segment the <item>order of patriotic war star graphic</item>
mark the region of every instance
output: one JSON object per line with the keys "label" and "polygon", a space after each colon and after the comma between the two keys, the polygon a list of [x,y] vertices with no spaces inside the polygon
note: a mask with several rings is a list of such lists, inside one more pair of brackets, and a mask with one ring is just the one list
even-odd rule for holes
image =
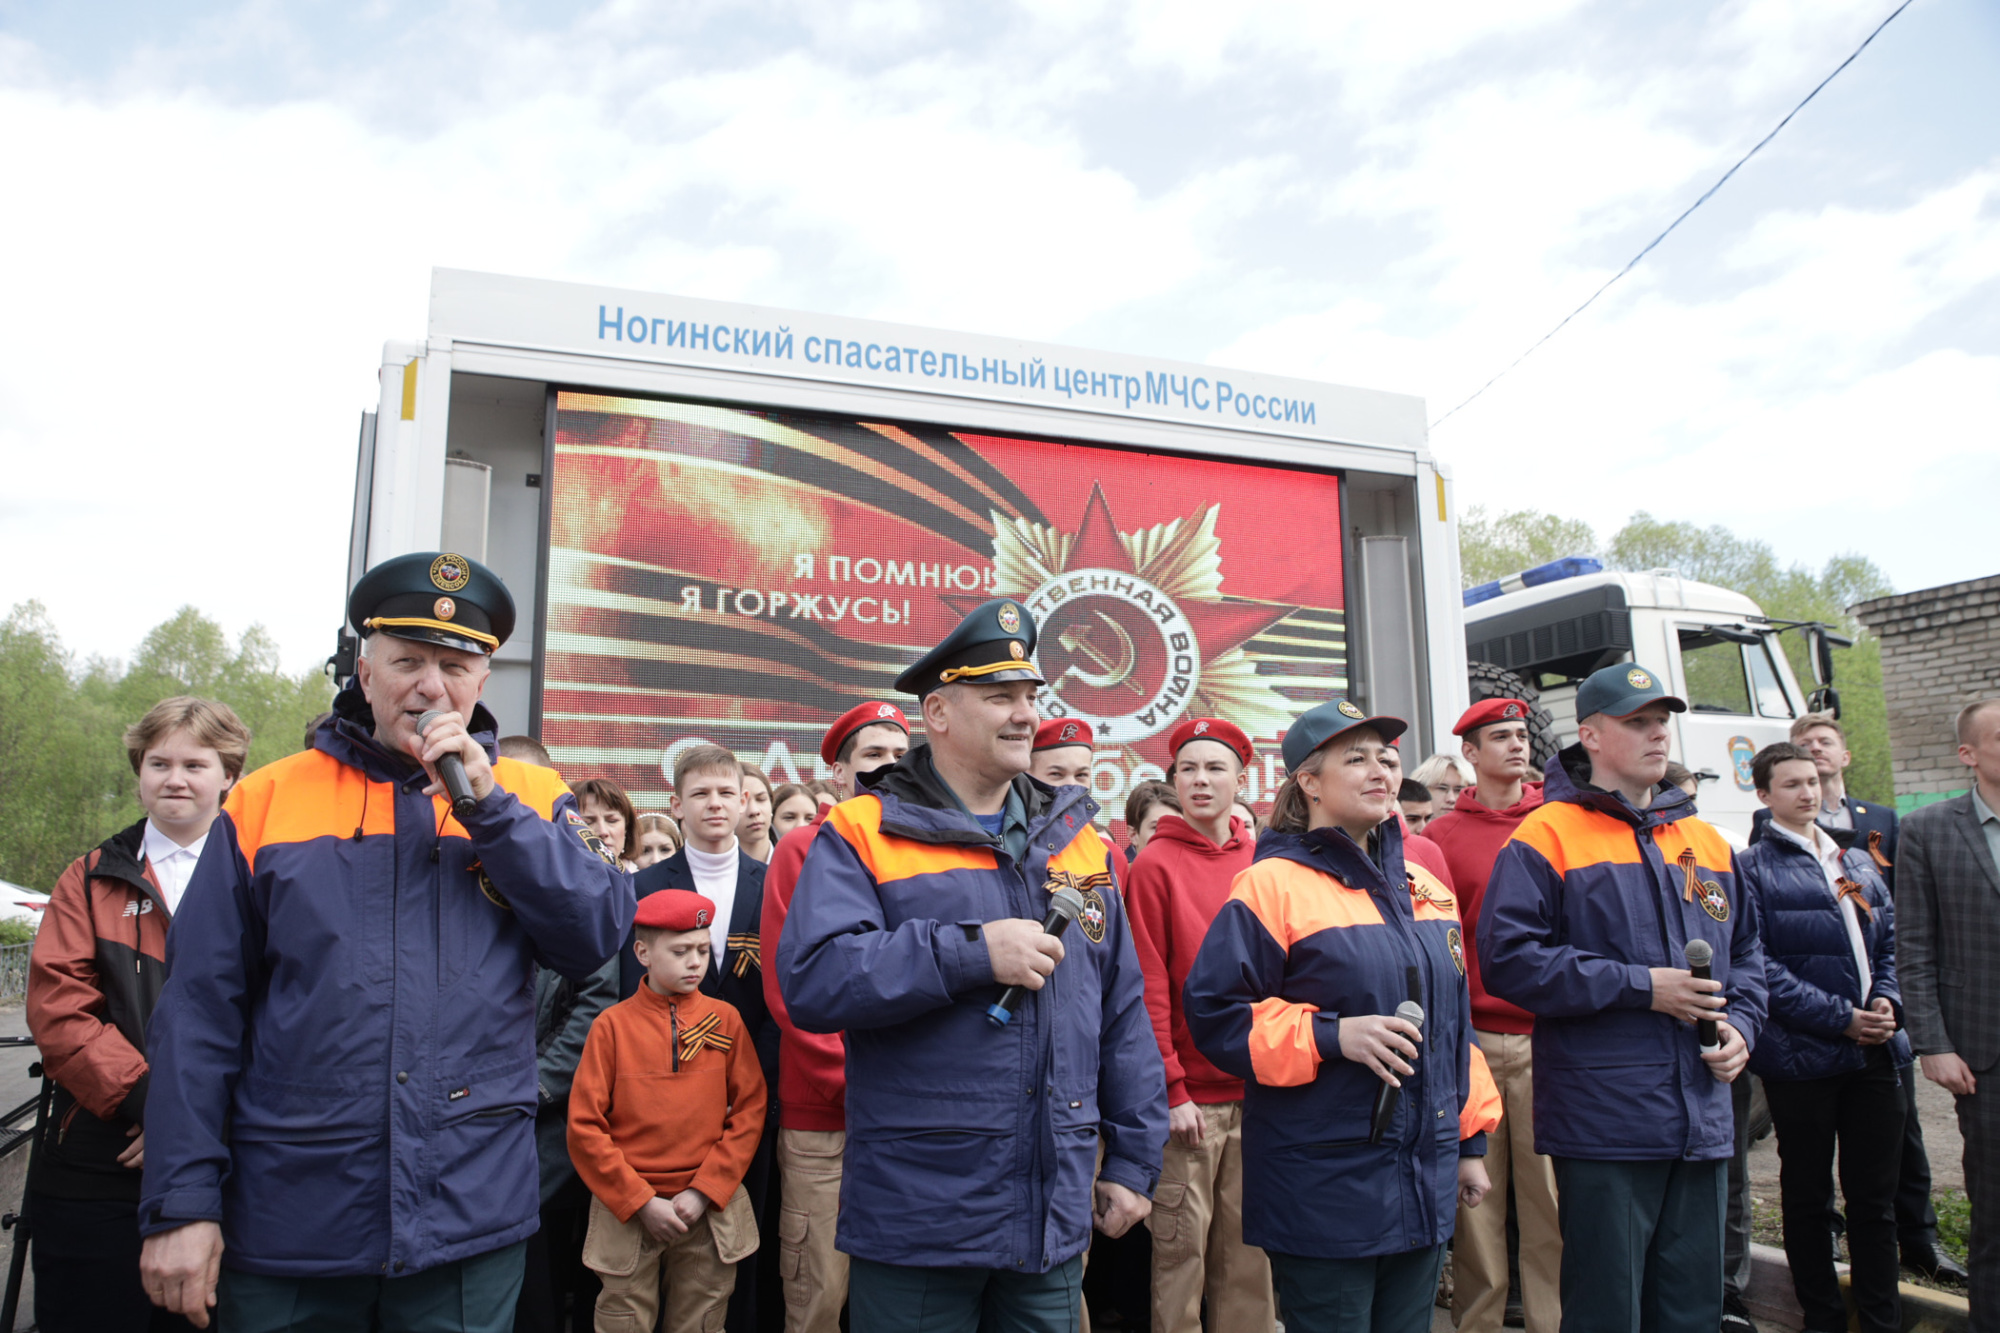
{"label": "order of patriotic war star graphic", "polygon": [[[1260,676],[1241,646],[1296,611],[1294,606],[1224,596],[1221,546],[1215,530],[1219,506],[1133,532],[1120,532],[1100,484],[1095,484],[1075,533],[994,512],[994,593],[1017,596],[1042,627],[1035,660],[1049,684],[1039,705],[1045,717],[1075,717],[1091,724],[1099,741],[1130,746],[1164,734],[1191,709],[1230,717],[1252,735],[1277,736],[1289,723],[1296,708]],[[959,610],[968,610],[973,599],[945,598]]]}

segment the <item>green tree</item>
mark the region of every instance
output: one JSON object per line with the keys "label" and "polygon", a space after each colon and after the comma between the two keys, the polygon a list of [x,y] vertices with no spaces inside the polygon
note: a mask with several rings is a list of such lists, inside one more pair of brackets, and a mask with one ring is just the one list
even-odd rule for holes
{"label": "green tree", "polygon": [[188,607],[146,634],[128,668],[114,661],[75,662],[39,603],[18,605],[0,626],[0,877],[46,891],[72,859],[140,816],[134,776],[122,743],[122,731],[160,700],[180,694],[197,694],[231,705],[253,733],[248,767],[254,768],[299,750],[307,722],[328,706],[332,688],[320,673],[286,674],[267,630],[252,625],[232,650],[220,626]]}
{"label": "green tree", "polygon": [[1483,505],[1470,507],[1460,522],[1460,554],[1464,587],[1473,587],[1565,556],[1598,554],[1598,541],[1589,523],[1530,510],[1511,510],[1491,517]]}

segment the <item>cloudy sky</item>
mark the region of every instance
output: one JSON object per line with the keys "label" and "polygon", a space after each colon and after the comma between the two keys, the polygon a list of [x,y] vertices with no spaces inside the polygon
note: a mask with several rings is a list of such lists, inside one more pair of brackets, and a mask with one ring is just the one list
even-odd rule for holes
{"label": "cloudy sky", "polygon": [[[0,608],[35,597],[80,652],[126,655],[146,628],[190,602],[237,630],[265,622],[296,669],[328,651],[339,617],[355,434],[385,339],[420,336],[433,264],[578,280],[1181,358],[1421,394],[1437,419],[1533,342],[1714,180],[1895,7],[1896,0],[1212,4],[1030,0],[981,5],[769,0],[728,4],[0,2],[0,463]],[[1583,319],[1432,436],[1467,502],[1546,508],[1613,529],[1635,508],[1759,534],[1797,562],[1860,550],[1906,589],[1994,573],[2000,445],[2000,10],[1988,0],[1917,0],[1783,135]]]}

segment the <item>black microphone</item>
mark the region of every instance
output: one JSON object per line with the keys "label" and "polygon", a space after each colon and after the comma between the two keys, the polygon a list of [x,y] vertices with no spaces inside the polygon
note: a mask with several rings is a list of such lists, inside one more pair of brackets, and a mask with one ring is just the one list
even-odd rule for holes
{"label": "black microphone", "polygon": [[[436,768],[444,786],[454,813],[462,817],[469,815],[477,804],[460,755],[455,752],[447,752],[436,761]],[[432,710],[421,714],[417,724],[417,731],[421,737],[433,723],[447,715],[441,710]]]}
{"label": "black microphone", "polygon": [[[1082,895],[1072,888],[1066,886],[1052,894],[1049,910],[1042,926],[1043,932],[1059,938],[1071,922],[1079,916],[1084,907]],[[1007,1026],[1016,1010],[1029,991],[1025,986],[1017,984],[1008,987],[997,1002],[987,1008],[986,1017],[997,1027]]]}
{"label": "black microphone", "polygon": [[[1371,1126],[1370,1144],[1379,1144],[1384,1138],[1393,1119],[1399,1097],[1400,1088],[1384,1080],[1381,1085],[1376,1098]],[[1425,1017],[1423,1008],[1414,1000],[1407,1000],[1398,1005],[1395,1015],[1421,1029]]]}
{"label": "black microphone", "polygon": [[[1685,947],[1685,957],[1694,978],[1702,980],[1712,980],[1711,971],[1714,949],[1707,941],[1698,938],[1689,941]],[[1695,1025],[1700,1049],[1704,1054],[1720,1049],[1719,1034],[1715,1020],[1705,1018],[1697,1020]]]}

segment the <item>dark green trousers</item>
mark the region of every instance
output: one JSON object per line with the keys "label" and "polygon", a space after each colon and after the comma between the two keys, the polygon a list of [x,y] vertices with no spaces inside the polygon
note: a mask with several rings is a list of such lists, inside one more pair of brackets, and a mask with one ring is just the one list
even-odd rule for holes
{"label": "dark green trousers", "polygon": [[1082,1259],[1080,1255],[1041,1275],[986,1268],[928,1268],[883,1264],[856,1258],[849,1260],[849,1321],[854,1333],[1074,1333],[1081,1310]]}
{"label": "dark green trousers", "polygon": [[218,1290],[217,1323],[222,1333],[511,1333],[522,1279],[526,1241],[403,1277],[279,1277],[222,1269]]}
{"label": "dark green trousers", "polygon": [[1600,1161],[1555,1157],[1563,1247],[1561,1278],[1562,1333],[1716,1333],[1722,1314],[1727,1161]]}
{"label": "dark green trousers", "polygon": [[1400,1254],[1353,1259],[1314,1258],[1269,1252],[1280,1315],[1286,1333],[1425,1333],[1431,1326],[1445,1247],[1435,1246]]}

